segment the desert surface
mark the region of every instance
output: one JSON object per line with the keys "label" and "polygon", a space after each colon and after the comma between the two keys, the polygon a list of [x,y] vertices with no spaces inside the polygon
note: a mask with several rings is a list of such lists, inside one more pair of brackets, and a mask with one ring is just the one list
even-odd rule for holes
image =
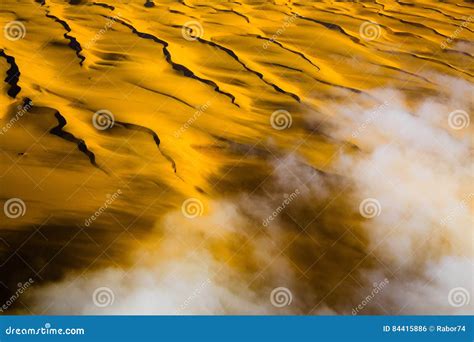
{"label": "desert surface", "polygon": [[15,314],[461,314],[473,314],[473,231],[472,132],[474,56],[474,3],[466,1],[271,1],[249,0],[227,1],[167,0],[159,1],[1,0],[0,72],[4,81],[0,85],[0,197],[3,210],[0,220],[0,300],[2,313]]}

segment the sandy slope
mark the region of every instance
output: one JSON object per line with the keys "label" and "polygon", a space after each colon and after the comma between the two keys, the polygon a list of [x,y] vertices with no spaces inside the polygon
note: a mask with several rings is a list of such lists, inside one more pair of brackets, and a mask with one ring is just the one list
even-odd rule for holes
{"label": "sandy slope", "polygon": [[[12,21],[21,21],[27,31],[23,39],[12,41],[1,35],[0,71],[6,78],[0,90],[2,126],[18,116],[19,106],[30,98],[34,105],[0,137],[1,199],[20,198],[26,203],[26,215],[16,219],[2,218],[0,234],[2,298],[8,298],[19,283],[33,276],[38,284],[59,280],[72,273],[86,277],[89,272],[113,265],[125,270],[137,261],[131,252],[137,249],[158,249],[167,229],[162,221],[170,213],[179,211],[184,200],[197,197],[203,204],[203,216],[212,215],[213,201],[228,200],[241,203],[242,194],[273,199],[272,206],[291,188],[279,189],[274,164],[290,153],[304,158],[303,164],[285,165],[288,180],[303,170],[330,180],[330,197],[315,197],[289,208],[277,249],[308,295],[296,304],[305,314],[319,304],[335,309],[353,302],[354,289],[365,286],[358,270],[375,268],[380,261],[368,252],[366,232],[358,228],[362,218],[348,211],[351,187],[332,165],[340,152],[355,153],[361,147],[329,135],[326,128],[334,114],[332,104],[362,101],[371,107],[381,103],[369,93],[376,88],[400,89],[412,104],[426,96],[444,96],[452,90],[438,75],[473,82],[473,24],[458,29],[474,12],[472,2],[386,1],[351,3],[299,1],[155,1],[154,6],[144,6],[143,1],[94,2],[90,1],[2,1],[0,8],[1,27]],[[269,244],[273,237],[261,229],[262,216],[251,217],[250,209],[239,203],[239,210],[248,219],[241,235],[203,237],[211,254],[219,261],[228,262],[250,288],[261,289],[281,275],[241,246],[255,233]],[[283,130],[274,129],[270,123],[271,113],[280,109],[291,112],[292,126]],[[114,114],[115,124],[111,129],[97,130],[92,123],[95,111],[106,110]],[[84,222],[119,188],[123,194],[88,228]],[[183,37],[183,26],[192,21],[198,22],[199,39],[188,40]],[[41,312],[46,307],[33,307],[25,299],[14,304],[16,310]],[[360,34],[363,23],[372,23],[376,39]],[[173,248],[189,250],[201,240],[197,237],[187,246],[176,244]],[[181,221],[172,223],[173,230],[185,229]],[[179,258],[175,254],[167,251],[162,258]],[[216,225],[227,225],[222,217]],[[371,312],[384,312],[375,306]]]}

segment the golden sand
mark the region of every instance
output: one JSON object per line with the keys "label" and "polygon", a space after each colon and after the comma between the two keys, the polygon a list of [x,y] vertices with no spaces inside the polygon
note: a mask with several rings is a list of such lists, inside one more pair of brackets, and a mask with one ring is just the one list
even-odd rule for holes
{"label": "golden sand", "polygon": [[[22,39],[8,39],[7,32],[0,37],[0,69],[7,81],[0,84],[1,124],[9,128],[0,135],[1,199],[20,198],[26,205],[26,214],[16,219],[2,218],[0,250],[3,298],[8,298],[16,284],[32,276],[39,285],[63,279],[69,274],[82,277],[89,272],[111,266],[126,269],[138,262],[132,255],[137,249],[158,250],[167,229],[180,231],[177,239],[187,240],[184,231],[194,235],[201,229],[175,222],[171,229],[163,223],[169,213],[180,212],[184,201],[193,197],[202,205],[202,217],[210,216],[220,200],[241,201],[242,194],[253,196],[282,196],[274,187],[275,171],[272,163],[290,154],[301,156],[310,172],[321,173],[335,184],[331,198],[313,199],[309,204],[289,206],[281,238],[276,243],[309,296],[298,304],[306,314],[320,302],[336,308],[361,284],[357,269],[374,267],[377,261],[368,251],[366,234],[357,228],[361,219],[347,210],[351,185],[331,165],[341,152],[354,153],[360,148],[351,141],[342,141],[327,135],[326,126],[334,115],[331,105],[364,99],[367,104],[379,104],[370,94],[375,88],[397,88],[415,102],[422,97],[443,95],[443,85],[430,75],[443,75],[472,82],[474,72],[473,53],[472,3],[455,1],[382,1],[370,2],[262,1],[250,0],[228,1],[155,1],[153,6],[144,6],[144,1],[24,1],[3,0],[0,9],[1,27],[19,21]],[[269,264],[258,262],[246,241],[256,234],[271,246],[271,239],[261,226],[262,218],[249,217],[242,235],[234,232],[191,238],[191,246],[176,244],[161,256],[172,259],[202,242],[214,257],[241,273],[250,289],[265,285]],[[94,127],[94,113],[101,110],[113,115],[114,125],[104,130]],[[292,119],[277,130],[271,114],[278,110]],[[110,204],[94,221],[85,222],[109,199]],[[14,304],[22,313],[32,309],[25,303]],[[224,217],[207,225],[226,225]]]}

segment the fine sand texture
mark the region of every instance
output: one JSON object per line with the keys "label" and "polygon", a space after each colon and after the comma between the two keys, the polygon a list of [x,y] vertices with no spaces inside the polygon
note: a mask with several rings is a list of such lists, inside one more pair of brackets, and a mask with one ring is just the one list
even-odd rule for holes
{"label": "fine sand texture", "polygon": [[[2,0],[0,7],[0,73],[3,81],[0,85],[0,197],[3,210],[0,220],[0,300],[2,312],[32,314],[343,314],[472,313],[472,190],[472,125],[474,62],[474,4],[468,1],[388,0],[351,2],[274,0],[202,1],[193,0],[133,1]],[[456,306],[453,290],[470,300]]]}

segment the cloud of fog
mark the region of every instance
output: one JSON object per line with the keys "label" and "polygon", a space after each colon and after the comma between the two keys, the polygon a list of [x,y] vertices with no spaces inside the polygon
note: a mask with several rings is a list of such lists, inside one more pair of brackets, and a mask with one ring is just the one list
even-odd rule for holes
{"label": "cloud of fog", "polygon": [[472,297],[473,279],[473,220],[472,201],[474,192],[472,154],[472,127],[466,127],[461,130],[454,129],[449,123],[449,113],[455,110],[469,112],[472,108],[472,86],[465,82],[444,77],[437,77],[448,90],[438,99],[431,98],[416,102],[407,100],[400,91],[386,90],[373,93],[382,103],[371,107],[360,103],[336,106],[332,109],[336,114],[332,134],[339,139],[353,143],[360,148],[360,152],[343,155],[335,166],[339,173],[351,178],[355,186],[354,201],[354,212],[360,202],[367,198],[376,199],[380,205],[380,215],[365,220],[363,224],[370,237],[369,250],[373,252],[381,262],[379,280],[389,276],[391,280],[390,287],[380,297],[389,312],[416,313],[466,313],[473,310],[474,298],[460,308],[451,305],[448,297],[450,290],[456,287],[466,288]]}
{"label": "cloud of fog", "polygon": [[[156,231],[150,239],[158,242],[154,247],[145,247],[135,254],[135,266],[125,270],[111,267],[107,269],[89,273],[84,278],[71,275],[67,281],[46,286],[35,292],[32,301],[37,308],[47,308],[46,313],[63,314],[219,314],[282,314],[292,312],[290,307],[277,308],[272,305],[270,298],[271,291],[282,284],[291,288],[291,271],[285,260],[278,255],[275,245],[257,235],[251,237],[248,227],[252,224],[241,212],[236,202],[219,201],[206,203],[208,215],[191,219],[184,216],[181,211],[170,212],[158,225]],[[265,286],[251,286],[252,279],[238,269],[246,266],[252,262],[242,262],[242,251],[246,252],[244,256],[253,262],[271,263],[268,268],[275,270],[274,286],[271,281]],[[105,288],[106,305],[96,305],[99,298],[94,295],[95,290]]]}
{"label": "cloud of fog", "polygon": [[[436,76],[435,80],[444,85],[439,97],[420,100],[407,99],[399,90],[382,90],[372,93],[380,101],[377,105],[361,94],[359,101],[334,105],[330,110],[334,114],[326,134],[359,149],[341,149],[342,154],[332,165],[335,176],[322,175],[299,156],[290,154],[274,162],[271,187],[257,194],[238,193],[232,198],[204,202],[205,215],[192,219],[187,218],[178,210],[166,214],[157,224],[155,231],[149,240],[158,242],[152,247],[146,246],[136,253],[136,265],[125,270],[113,268],[92,272],[76,279],[74,275],[62,282],[46,286],[35,292],[31,301],[39,308],[48,308],[45,313],[118,314],[263,314],[308,313],[301,309],[308,298],[326,298],[311,293],[324,288],[332,269],[322,269],[321,283],[306,287],[302,286],[296,276],[295,267],[281,249],[294,236],[288,233],[288,223],[279,212],[266,228],[262,226],[263,219],[272,215],[285,201],[285,194],[299,194],[291,205],[312,209],[317,201],[331,200],[342,182],[352,184],[351,209],[341,208],[342,215],[359,217],[354,229],[361,226],[368,236],[367,253],[376,257],[378,267],[359,271],[367,282],[360,291],[354,290],[354,300],[364,297],[370,289],[367,285],[387,278],[391,282],[364,308],[373,313],[472,313],[474,298],[462,306],[453,306],[449,291],[464,287],[472,297],[473,233],[472,197],[474,192],[472,178],[472,127],[456,130],[449,126],[448,115],[455,110],[472,111],[472,90],[467,82]],[[292,305],[281,308],[273,306],[269,297],[272,290],[280,285],[293,290]],[[359,204],[366,198],[376,199],[380,206],[380,213],[370,219],[359,216]],[[107,286],[113,293],[113,304],[102,307],[93,302],[94,290]],[[351,313],[351,307],[328,307],[323,300],[316,314]],[[266,269],[264,280],[260,279],[260,269]],[[339,248],[357,248],[346,243]],[[343,259],[342,251],[336,257]]]}

